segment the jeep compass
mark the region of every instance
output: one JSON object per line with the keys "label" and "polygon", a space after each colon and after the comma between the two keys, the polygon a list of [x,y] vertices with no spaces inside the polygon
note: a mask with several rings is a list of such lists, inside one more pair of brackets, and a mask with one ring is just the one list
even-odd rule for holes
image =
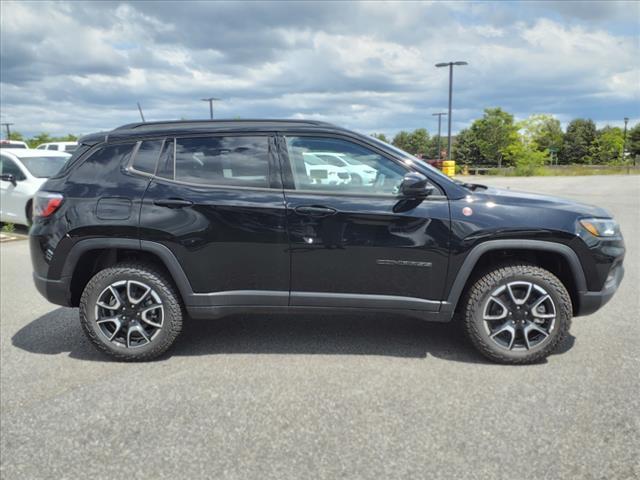
{"label": "jeep compass", "polygon": [[[39,291],[52,303],[79,308],[80,323],[89,340],[102,351],[120,360],[149,360],[163,353],[173,344],[187,318],[216,318],[233,313],[318,312],[374,312],[440,322],[456,319],[481,354],[500,363],[528,363],[538,361],[553,352],[567,334],[572,317],[589,315],[611,299],[623,278],[624,243],[618,224],[606,210],[557,198],[495,189],[454,181],[418,159],[384,142],[319,121],[267,120],[140,122],[83,137],[69,162],[34,197],[30,244],[35,283]],[[370,172],[368,182],[351,174],[337,182],[323,176],[336,171],[331,162],[309,169],[308,159],[347,158],[352,168]]]}

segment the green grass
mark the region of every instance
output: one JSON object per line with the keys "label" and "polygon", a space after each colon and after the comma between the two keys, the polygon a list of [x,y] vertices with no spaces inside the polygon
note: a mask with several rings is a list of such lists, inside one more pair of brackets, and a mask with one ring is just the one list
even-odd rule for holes
{"label": "green grass", "polygon": [[5,223],[2,227],[2,232],[5,233],[13,233],[15,230],[15,225],[12,223]]}
{"label": "green grass", "polygon": [[522,168],[492,168],[487,170],[485,175],[496,176],[580,176],[603,175],[640,175],[640,167],[624,166],[614,166],[596,167],[585,165],[570,165],[572,166],[554,167],[550,167],[546,166],[542,167]]}

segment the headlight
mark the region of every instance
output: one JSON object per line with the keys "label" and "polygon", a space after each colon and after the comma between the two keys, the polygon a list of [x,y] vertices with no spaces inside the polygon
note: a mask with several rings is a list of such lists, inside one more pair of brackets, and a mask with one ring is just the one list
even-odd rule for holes
{"label": "headlight", "polygon": [[579,220],[582,227],[588,231],[588,232],[597,237],[609,237],[616,236],[619,232],[619,228],[617,222],[612,219],[588,218]]}

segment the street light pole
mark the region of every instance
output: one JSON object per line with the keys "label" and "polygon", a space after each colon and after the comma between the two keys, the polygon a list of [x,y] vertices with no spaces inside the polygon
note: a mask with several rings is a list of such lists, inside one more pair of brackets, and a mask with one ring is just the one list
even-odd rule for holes
{"label": "street light pole", "polygon": [[438,139],[437,148],[438,160],[441,160],[441,119],[442,115],[447,115],[447,113],[445,112],[437,112],[439,113],[435,113],[431,114],[434,116],[438,116]]}
{"label": "street light pole", "polygon": [[630,118],[626,117],[624,119],[624,129],[623,142],[622,159],[623,163],[625,161],[626,149],[627,128],[627,127],[629,119]]}
{"label": "street light pole", "polygon": [[2,125],[6,127],[7,135],[7,140],[10,140],[10,134],[11,134],[10,130],[10,126],[14,124],[12,123],[2,123]]}
{"label": "street light pole", "polygon": [[222,99],[214,97],[210,97],[208,98],[204,98],[200,100],[209,102],[210,112],[210,119],[213,119],[213,102],[215,101],[219,101]]}
{"label": "street light pole", "polygon": [[448,160],[452,159],[451,143],[452,143],[451,133],[452,119],[452,94],[453,72],[453,66],[461,66],[468,65],[468,63],[464,61],[458,61],[454,62],[449,62],[439,63],[434,65],[439,68],[444,67],[449,67],[449,87],[448,122],[448,153],[447,151]]}

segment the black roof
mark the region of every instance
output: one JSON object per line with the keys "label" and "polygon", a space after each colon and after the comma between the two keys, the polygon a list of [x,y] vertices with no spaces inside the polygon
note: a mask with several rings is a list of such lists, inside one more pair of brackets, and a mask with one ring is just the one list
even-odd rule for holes
{"label": "black roof", "polygon": [[308,129],[330,131],[345,131],[344,129],[329,123],[315,120],[275,119],[222,119],[220,120],[192,120],[141,122],[126,124],[109,131],[86,135],[80,139],[80,143],[92,144],[104,141],[117,141],[132,137],[152,137],[158,135],[182,135],[192,133],[199,133],[232,131],[236,132],[247,131],[289,131],[293,129]]}

